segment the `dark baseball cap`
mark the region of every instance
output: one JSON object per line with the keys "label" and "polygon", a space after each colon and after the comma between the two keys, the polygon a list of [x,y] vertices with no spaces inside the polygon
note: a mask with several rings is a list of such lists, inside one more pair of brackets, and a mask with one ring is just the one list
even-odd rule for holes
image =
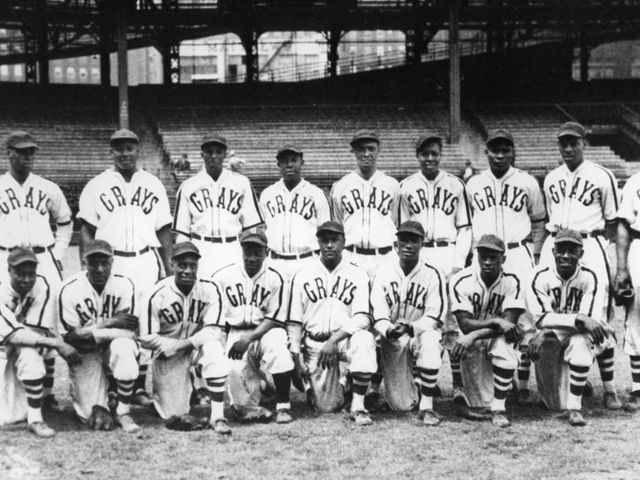
{"label": "dark baseball cap", "polygon": [[14,267],[26,263],[38,263],[37,257],[33,251],[27,248],[21,247],[17,247],[12,249],[7,258],[7,262],[9,266]]}
{"label": "dark baseball cap", "polygon": [[85,246],[83,254],[83,258],[86,258],[92,255],[96,254],[100,254],[105,255],[110,257],[113,256],[113,249],[111,245],[107,241],[98,239],[94,239],[87,242]]}
{"label": "dark baseball cap", "polygon": [[209,133],[204,136],[201,144],[201,148],[208,144],[214,143],[217,144],[221,145],[226,148],[228,147],[226,138],[218,134],[214,133]]}
{"label": "dark baseball cap", "polygon": [[252,243],[264,246],[268,246],[268,241],[265,233],[263,229],[249,229],[242,232],[239,240],[241,244]]}
{"label": "dark baseball cap", "polygon": [[585,128],[580,124],[576,122],[570,121],[566,122],[560,126],[557,136],[559,138],[566,136],[576,137],[581,138],[585,138],[587,133]]}
{"label": "dark baseball cap", "polygon": [[32,148],[39,149],[32,135],[25,131],[12,131],[8,136],[6,140],[6,147],[16,149],[23,149]]}
{"label": "dark baseball cap", "polygon": [[303,151],[300,148],[293,144],[288,143],[281,146],[278,150],[276,156],[277,159],[279,159],[281,155],[285,153],[286,152],[290,152],[294,153],[298,155],[303,155]]}
{"label": "dark baseball cap", "polygon": [[427,133],[421,136],[416,142],[415,148],[417,153],[426,143],[432,142],[436,142],[442,145],[443,141],[443,137],[436,133]]}
{"label": "dark baseball cap", "polygon": [[503,128],[499,128],[490,132],[486,141],[486,145],[488,145],[495,141],[499,140],[503,140],[509,143],[514,147],[514,141],[513,137],[509,131]]}
{"label": "dark baseball cap", "polygon": [[343,225],[337,222],[333,221],[327,221],[320,225],[317,229],[317,235],[323,232],[327,232],[338,233],[344,235],[344,229]]}
{"label": "dark baseball cap", "polygon": [[124,141],[122,140],[132,141],[139,144],[139,139],[137,135],[133,132],[127,129],[120,129],[113,134],[110,139],[110,145],[118,141]]}
{"label": "dark baseball cap", "polygon": [[371,130],[362,129],[356,132],[353,136],[349,144],[353,147],[359,143],[363,141],[374,141],[380,144],[379,138],[377,133]]}
{"label": "dark baseball cap", "polygon": [[403,233],[407,233],[419,236],[424,238],[425,234],[424,230],[422,226],[419,222],[415,221],[405,221],[398,227],[396,235],[399,235]]}
{"label": "dark baseball cap", "polygon": [[554,241],[555,244],[564,243],[573,243],[582,246],[583,244],[583,240],[581,234],[573,230],[564,229],[557,232]]}
{"label": "dark baseball cap", "polygon": [[476,246],[477,249],[487,249],[504,253],[506,249],[504,243],[501,239],[494,235],[490,234],[484,234],[479,240]]}
{"label": "dark baseball cap", "polygon": [[196,245],[189,241],[185,241],[175,244],[173,247],[171,257],[173,259],[188,254],[193,255],[200,259],[201,256],[199,250]]}

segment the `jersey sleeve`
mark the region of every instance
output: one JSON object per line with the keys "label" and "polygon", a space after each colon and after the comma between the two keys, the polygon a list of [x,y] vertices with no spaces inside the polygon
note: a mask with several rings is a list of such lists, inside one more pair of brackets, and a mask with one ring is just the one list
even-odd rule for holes
{"label": "jersey sleeve", "polygon": [[351,307],[351,317],[348,325],[344,325],[343,329],[351,334],[352,334],[361,329],[367,329],[370,325],[370,291],[369,278],[364,270],[357,278],[353,279],[356,284],[356,289]]}
{"label": "jersey sleeve", "polygon": [[207,281],[209,293],[209,304],[203,318],[203,322],[204,326],[215,326],[219,327],[223,325],[222,318],[222,296],[218,284],[212,281]]}
{"label": "jersey sleeve", "polygon": [[265,319],[273,321],[283,326],[285,325],[287,308],[286,287],[283,277],[280,273],[272,269],[269,270],[273,272],[275,279],[273,282],[273,288],[269,296],[265,315]]}
{"label": "jersey sleeve", "polygon": [[81,219],[86,222],[95,227],[98,227],[99,220],[95,205],[95,196],[96,192],[95,183],[92,179],[84,187],[79,198],[79,210],[77,216],[77,218]]}
{"label": "jersey sleeve", "polygon": [[340,199],[338,197],[338,183],[336,182],[332,187],[329,200],[332,220],[341,224],[344,222],[343,213],[340,203]]}
{"label": "jersey sleeve", "polygon": [[387,331],[392,325],[392,308],[394,304],[394,299],[393,292],[389,292],[389,285],[383,272],[374,277],[371,288],[371,300],[370,298],[372,316],[375,330],[382,335],[386,336]]}
{"label": "jersey sleeve", "polygon": [[411,213],[409,208],[409,204],[406,193],[401,188],[401,191],[398,203],[397,212],[398,210],[397,217],[397,226],[398,226],[407,221],[411,219]]}
{"label": "jersey sleeve", "polygon": [[303,322],[303,309],[301,283],[302,285],[302,279],[300,275],[296,274],[291,281],[290,292],[288,296],[287,321],[288,322],[296,323],[301,325]]}
{"label": "jersey sleeve", "polygon": [[520,279],[516,276],[511,274],[503,274],[503,279],[507,286],[504,291],[505,296],[503,306],[503,311],[510,309],[519,309],[524,310],[526,307],[525,299],[526,293],[523,289],[524,286]]}
{"label": "jersey sleeve", "polygon": [[630,224],[634,223],[637,215],[637,211],[634,205],[635,190],[635,181],[630,179],[625,185],[622,191],[621,200],[617,215],[618,218],[626,220]]}
{"label": "jersey sleeve", "polygon": [[118,312],[123,311],[130,314],[138,316],[140,308],[136,301],[136,292],[134,284],[129,277],[119,276],[121,280],[120,289],[121,304],[118,307]]}
{"label": "jersey sleeve", "polygon": [[170,208],[166,190],[163,184],[158,180],[157,183],[159,184],[158,189],[158,193],[159,201],[157,207],[158,209],[156,215],[156,223],[155,225],[156,231],[168,225],[172,225],[173,219],[170,212]]}
{"label": "jersey sleeve", "polygon": [[606,178],[602,187],[602,206],[603,216],[606,221],[611,221],[616,219],[620,202],[616,179],[610,171],[606,170],[605,173]]}
{"label": "jersey sleeve", "polygon": [[584,273],[588,281],[585,281],[585,287],[580,305],[579,312],[592,318],[595,320],[606,323],[606,318],[602,318],[605,302],[605,286],[603,283],[592,270],[582,267]]}
{"label": "jersey sleeve", "polygon": [[38,276],[33,289],[37,288],[36,294],[31,299],[33,300],[20,306],[19,310],[14,312],[17,318],[23,318],[23,323],[30,326],[49,329],[53,331],[57,331],[56,319],[55,312],[53,308],[53,303],[54,299],[51,298],[51,290],[48,283],[44,277]]}
{"label": "jersey sleeve", "polygon": [[400,214],[399,210],[401,193],[400,194],[400,189],[398,181],[394,181],[393,197],[391,202],[390,209],[391,218],[394,225],[399,225]]}
{"label": "jersey sleeve", "polygon": [[539,221],[543,221],[547,216],[544,198],[541,190],[535,178],[531,177],[530,178],[528,212],[530,218],[532,222]]}
{"label": "jersey sleeve", "polygon": [[52,201],[49,210],[51,217],[55,223],[59,226],[67,225],[71,223],[71,211],[63,192],[58,185],[53,184]]}
{"label": "jersey sleeve", "polygon": [[418,335],[425,331],[440,328],[447,313],[447,307],[448,303],[446,289],[446,281],[442,272],[438,268],[433,268],[427,287],[427,299],[423,315],[416,321],[411,324],[415,334]]}
{"label": "jersey sleeve", "polygon": [[321,225],[326,222],[331,220],[331,213],[329,203],[325,194],[320,188],[317,194],[316,204],[317,212],[317,224]]}
{"label": "jersey sleeve", "polygon": [[179,188],[176,197],[172,229],[174,233],[190,238],[191,233],[191,229],[190,229],[192,221],[187,198],[185,198],[185,182]]}
{"label": "jersey sleeve", "polygon": [[466,275],[461,275],[457,274],[452,277],[449,288],[449,295],[451,306],[451,312],[453,313],[458,311],[462,311],[474,314],[473,303],[472,305],[471,298],[472,292],[469,286],[472,274],[467,273]]}
{"label": "jersey sleeve", "polygon": [[83,322],[81,317],[75,307],[74,289],[77,284],[75,281],[63,285],[59,293],[58,298],[57,318],[59,322],[58,326],[60,334],[65,334],[75,329],[83,326]]}
{"label": "jersey sleeve", "polygon": [[249,180],[245,178],[244,198],[241,219],[241,223],[244,230],[263,224],[264,220],[261,211],[257,197]]}
{"label": "jersey sleeve", "polygon": [[467,227],[471,225],[471,211],[466,188],[463,185],[458,195],[458,199],[456,211],[455,216],[455,226],[458,228]]}
{"label": "jersey sleeve", "polygon": [[3,307],[4,308],[0,308],[0,345],[4,345],[12,334],[16,331],[22,327],[16,320],[12,312],[8,309]]}
{"label": "jersey sleeve", "polygon": [[[538,326],[543,317],[553,312],[553,298],[550,290],[546,284],[544,277],[544,273],[547,269],[535,273],[530,287],[527,292],[529,309],[532,315],[534,320]],[[575,314],[571,316],[575,318]]]}
{"label": "jersey sleeve", "polygon": [[162,297],[162,288],[156,288],[146,295],[142,302],[141,309],[141,313],[139,319],[139,330],[141,336],[148,335],[159,334],[160,328],[159,312],[161,307]]}

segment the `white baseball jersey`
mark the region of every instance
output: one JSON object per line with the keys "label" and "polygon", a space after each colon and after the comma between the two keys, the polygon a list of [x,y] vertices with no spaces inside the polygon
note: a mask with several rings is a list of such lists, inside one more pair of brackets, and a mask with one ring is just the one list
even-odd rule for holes
{"label": "white baseball jersey", "polygon": [[45,277],[37,274],[35,284],[30,291],[23,296],[17,293],[8,281],[0,283],[0,303],[12,311],[20,323],[30,326],[49,329],[57,333],[57,326],[55,320],[55,298],[52,298],[52,294],[50,286]]}
{"label": "white baseball jersey", "polygon": [[561,229],[570,229],[585,233],[603,229],[606,221],[615,220],[619,205],[617,182],[611,171],[590,161],[586,160],[572,172],[564,164],[549,172],[544,181],[544,191],[549,220],[546,227],[549,232],[556,232]]}
{"label": "white baseball jersey", "polygon": [[148,247],[160,247],[156,231],[171,223],[172,219],[165,189],[161,181],[153,175],[143,170],[137,170],[133,175],[130,182],[126,182],[122,175],[111,167],[90,180],[84,188],[79,199],[79,212],[76,216],[96,228],[95,238],[104,240],[111,244],[114,249],[127,252],[136,252]]}
{"label": "white baseball jersey", "polygon": [[233,263],[217,271],[212,277],[212,281],[218,286],[223,301],[222,316],[227,326],[237,328],[250,328],[258,326],[266,318],[284,326],[286,318],[286,289],[283,277],[279,272],[265,264],[253,277],[249,276],[242,265]]}
{"label": "white baseball jersey", "polygon": [[399,264],[380,270],[373,279],[371,297],[372,313],[376,330],[385,335],[387,330],[400,319],[413,325],[414,332],[418,334],[429,329],[440,328],[447,312],[446,280],[443,274],[437,268],[422,262],[418,262],[414,269],[406,275]]}
{"label": "white baseball jersey", "polygon": [[304,331],[315,337],[328,337],[334,332],[342,329],[352,334],[358,330],[369,328],[369,279],[367,273],[362,269],[344,259],[331,272],[326,268],[319,258],[314,258],[313,262],[299,270],[292,280],[288,317],[289,321],[303,326]]}
{"label": "white baseball jersey", "polygon": [[[30,247],[47,247],[54,246],[53,251],[56,258],[61,258],[72,236],[71,212],[63,193],[61,189],[54,183],[40,176],[31,173],[21,186],[8,172],[0,176],[0,248],[9,249],[17,246]],[[55,239],[50,225],[51,220],[57,225]]]}
{"label": "white baseball jersey", "polygon": [[101,321],[111,317],[120,312],[135,314],[135,291],[133,283],[129,278],[115,274],[111,275],[101,293],[96,292],[87,277],[87,273],[83,271],[68,278],[63,282],[58,299],[59,328],[63,334],[79,327],[92,327]]}
{"label": "white baseball jersey", "polygon": [[12,335],[19,329],[23,327],[16,319],[14,314],[6,307],[0,304],[0,346],[5,344],[11,335]]}
{"label": "white baseball jersey", "polygon": [[222,304],[221,297],[218,287],[211,281],[198,279],[188,295],[183,294],[175,284],[175,277],[171,276],[159,281],[150,292],[141,309],[140,322],[140,335],[154,334],[179,339],[185,339],[190,337],[206,326],[224,327],[221,315]]}
{"label": "white baseball jersey", "polygon": [[555,267],[541,266],[536,268],[531,286],[528,293],[530,300],[528,304],[531,312],[539,327],[545,327],[545,319],[552,325],[560,324],[564,320],[569,326],[574,325],[576,314],[581,313],[599,321],[606,321],[601,316],[604,304],[604,284],[598,278],[594,271],[579,264],[575,273],[572,277],[566,280],[559,276]]}
{"label": "white baseball jersey", "polygon": [[304,179],[290,191],[281,180],[266,188],[260,196],[260,205],[265,218],[266,230],[269,246],[272,251],[282,254],[296,254],[319,249],[316,236],[317,227],[331,218],[328,201],[322,190]]}
{"label": "white baseball jersey", "polygon": [[530,234],[532,222],[544,220],[546,216],[544,201],[538,183],[534,177],[519,169],[512,167],[500,178],[496,178],[489,168],[469,180],[466,187],[473,215],[472,224],[473,236],[476,242],[484,234],[494,234],[506,243],[521,242]]}
{"label": "white baseball jersey", "polygon": [[481,278],[479,269],[476,265],[472,265],[454,275],[451,279],[449,287],[451,307],[451,312],[463,311],[471,313],[474,319],[483,319],[495,316],[502,316],[507,309],[525,309],[525,300],[526,292],[518,277],[512,274],[501,272],[496,281],[488,287]]}
{"label": "white baseball jersey", "polygon": [[363,248],[381,248],[393,245],[395,238],[397,213],[400,191],[399,182],[378,169],[369,180],[365,180],[355,171],[349,173],[335,183],[332,188],[330,198],[331,211],[333,220],[344,225],[347,246],[353,245]]}
{"label": "white baseball jersey", "polygon": [[622,191],[622,196],[617,215],[618,218],[626,220],[634,231],[640,232],[640,173],[636,173],[629,178],[625,184]]}
{"label": "white baseball jersey", "polygon": [[229,237],[236,236],[243,230],[262,224],[263,220],[256,196],[248,178],[238,173],[223,169],[216,182],[203,168],[200,172],[182,183],[177,193],[173,229],[175,233],[188,239],[194,234],[203,237]]}

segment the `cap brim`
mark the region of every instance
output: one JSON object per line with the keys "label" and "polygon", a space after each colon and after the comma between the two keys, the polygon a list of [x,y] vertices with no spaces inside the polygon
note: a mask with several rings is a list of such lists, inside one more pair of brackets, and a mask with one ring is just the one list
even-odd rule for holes
{"label": "cap brim", "polygon": [[559,138],[569,136],[577,138],[584,138],[584,136],[574,131],[561,131],[557,134],[557,138]]}
{"label": "cap brim", "polygon": [[303,153],[302,151],[294,149],[288,148],[289,149],[285,149],[278,152],[276,156],[277,159],[281,157],[284,154],[288,152],[290,152],[298,155],[302,155]]}
{"label": "cap brim", "polygon": [[101,249],[97,250],[91,250],[83,254],[83,258],[86,258],[93,255],[99,254],[107,256],[113,256],[113,253],[107,250]]}
{"label": "cap brim", "polygon": [[38,145],[32,142],[23,142],[13,145],[9,146],[9,148],[20,149],[25,149],[32,148],[39,149]]}
{"label": "cap brim", "polygon": [[215,144],[220,145],[226,148],[227,148],[227,144],[220,141],[215,140],[211,140],[209,141],[208,141],[201,143],[201,148],[207,145],[211,144]]}
{"label": "cap brim", "polygon": [[514,143],[512,139],[508,137],[504,136],[496,136],[491,138],[486,141],[486,145],[489,145],[498,141],[504,141],[512,145],[514,145]]}
{"label": "cap brim", "polygon": [[505,250],[497,246],[493,245],[489,245],[483,244],[485,245],[480,245],[476,246],[476,249],[480,249],[491,250],[496,252],[503,253],[505,252]]}
{"label": "cap brim", "polygon": [[571,243],[576,245],[583,246],[583,242],[573,238],[559,238],[561,239],[556,238],[554,242],[554,244],[567,243]]}
{"label": "cap brim", "polygon": [[359,143],[363,142],[364,141],[374,141],[377,143],[379,143],[379,139],[374,137],[360,137],[356,139],[353,139],[350,143],[351,146],[353,147]]}
{"label": "cap brim", "polygon": [[24,264],[29,263],[37,264],[39,263],[37,259],[27,258],[23,258],[23,259],[9,263],[9,266],[14,267]]}
{"label": "cap brim", "polygon": [[336,229],[320,229],[322,230],[317,230],[316,235],[319,235],[323,233],[336,233],[344,235],[344,232]]}

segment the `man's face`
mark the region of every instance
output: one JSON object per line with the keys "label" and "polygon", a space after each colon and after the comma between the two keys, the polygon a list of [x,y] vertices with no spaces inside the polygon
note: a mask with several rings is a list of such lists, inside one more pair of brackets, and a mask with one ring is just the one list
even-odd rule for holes
{"label": "man's face", "polygon": [[585,140],[583,138],[571,136],[563,136],[558,139],[559,150],[563,161],[571,171],[582,163],[584,151],[586,144]]}
{"label": "man's face", "polygon": [[439,143],[434,141],[435,142],[429,142],[420,148],[417,153],[417,157],[423,174],[427,177],[434,177],[438,174],[441,154],[441,147]]}
{"label": "man's face", "polygon": [[562,242],[554,245],[553,252],[557,270],[561,277],[566,278],[570,278],[575,272],[579,261],[583,254],[583,248],[578,244],[570,242]]}
{"label": "man's face", "polygon": [[10,283],[13,289],[20,295],[24,295],[32,289],[36,281],[37,263],[31,262],[26,262],[13,267],[9,267],[9,273]]}
{"label": "man's face", "polygon": [[267,247],[257,243],[246,242],[241,245],[245,270],[249,276],[253,277],[261,269],[267,254]]}
{"label": "man's face", "polygon": [[282,177],[285,182],[291,181],[292,182],[299,182],[301,178],[301,173],[304,162],[302,155],[297,154],[294,152],[283,152],[278,159],[278,167]]}
{"label": "man's face", "polygon": [[421,248],[422,248],[423,239],[421,236],[410,233],[400,233],[397,237],[397,249],[400,259],[412,262],[419,260]]}
{"label": "man's face", "polygon": [[106,284],[110,275],[113,261],[113,257],[103,254],[96,253],[85,258],[83,262],[87,271],[87,277],[91,285],[96,289],[102,289]]}
{"label": "man's face", "polygon": [[478,257],[478,261],[481,273],[492,278],[498,276],[502,268],[502,266],[506,258],[503,253],[491,249],[483,248],[477,248]]}
{"label": "man's face", "polygon": [[110,150],[113,161],[116,168],[119,172],[132,172],[136,170],[137,166],[137,161],[139,149],[138,143],[132,140],[116,140],[111,145]]}
{"label": "man's face", "polygon": [[10,164],[13,170],[19,174],[26,175],[32,171],[37,149],[33,147],[21,149],[10,148],[7,149]]}
{"label": "man's face", "polygon": [[319,232],[318,239],[321,259],[326,263],[338,263],[341,257],[345,242],[345,237],[343,234],[335,232]]}
{"label": "man's face", "polygon": [[499,139],[490,143],[485,150],[491,170],[497,172],[501,172],[503,173],[507,171],[513,163],[515,159],[515,150],[512,144],[506,140]]}
{"label": "man's face", "polygon": [[221,173],[223,166],[223,162],[227,155],[227,148],[220,144],[216,143],[209,143],[202,146],[201,155],[203,159],[207,173],[211,175],[217,176]]}
{"label": "man's face", "polygon": [[352,148],[352,152],[356,159],[358,169],[363,172],[367,172],[375,169],[377,160],[380,150],[379,143],[373,140],[364,140],[356,143]]}
{"label": "man's face", "polygon": [[172,267],[174,272],[175,282],[176,286],[190,290],[195,285],[197,278],[199,256],[193,254],[187,253],[174,258],[171,261]]}

